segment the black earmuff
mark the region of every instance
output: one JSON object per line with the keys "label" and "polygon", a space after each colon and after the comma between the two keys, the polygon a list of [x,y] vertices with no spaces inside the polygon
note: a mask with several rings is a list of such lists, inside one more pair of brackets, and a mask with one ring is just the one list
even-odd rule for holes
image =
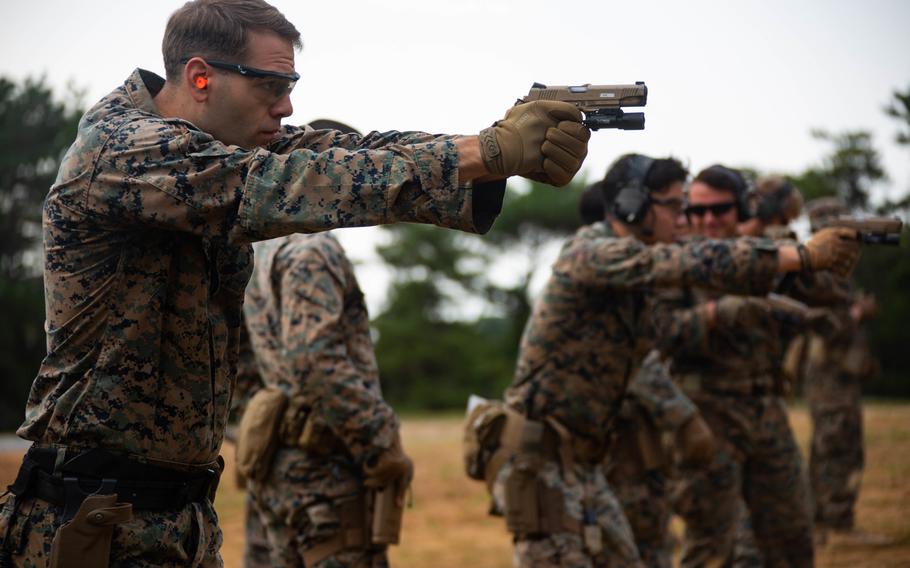
{"label": "black earmuff", "polygon": [[639,225],[646,215],[651,203],[650,192],[645,183],[648,174],[654,162],[652,158],[641,155],[633,155],[628,162],[628,170],[625,183],[618,191],[613,201],[611,214],[614,218],[628,225]]}

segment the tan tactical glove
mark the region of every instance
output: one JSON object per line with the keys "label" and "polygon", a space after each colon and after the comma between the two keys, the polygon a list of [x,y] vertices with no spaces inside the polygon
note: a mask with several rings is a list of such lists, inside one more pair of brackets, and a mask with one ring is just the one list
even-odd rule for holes
{"label": "tan tactical glove", "polygon": [[364,478],[364,486],[371,488],[382,488],[395,484],[399,492],[399,499],[403,499],[405,493],[413,477],[413,462],[403,451],[399,435],[395,439],[392,446],[363,466]]}
{"label": "tan tactical glove", "polygon": [[712,461],[716,452],[716,446],[715,439],[710,429],[700,414],[696,413],[685,423],[679,429],[676,434],[676,442],[680,457],[681,465],[688,467],[705,467]]}
{"label": "tan tactical glove", "polygon": [[587,152],[587,143],[591,132],[581,124],[582,114],[573,104],[556,101],[535,101],[514,106],[508,110],[503,120],[497,121],[492,127],[482,130],[479,135],[482,158],[489,172],[499,176],[523,175],[542,182],[560,186],[567,184],[578,170]]}
{"label": "tan tactical glove", "polygon": [[840,276],[848,276],[859,258],[860,247],[857,233],[854,229],[834,227],[823,229],[814,234],[804,246],[800,248],[804,269],[819,270],[828,270]]}

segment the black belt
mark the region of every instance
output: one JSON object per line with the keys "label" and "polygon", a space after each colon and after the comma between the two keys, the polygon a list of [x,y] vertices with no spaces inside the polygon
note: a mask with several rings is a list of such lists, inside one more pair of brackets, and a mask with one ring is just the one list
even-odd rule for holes
{"label": "black belt", "polygon": [[87,495],[116,493],[119,502],[131,503],[136,510],[179,510],[190,503],[213,499],[224,461],[219,457],[218,462],[189,471],[183,471],[143,463],[108,451],[96,449],[85,451],[65,449],[61,458],[57,449],[32,446],[26,454],[16,480],[9,490],[18,497],[33,496],[65,509],[65,514],[75,511]]}

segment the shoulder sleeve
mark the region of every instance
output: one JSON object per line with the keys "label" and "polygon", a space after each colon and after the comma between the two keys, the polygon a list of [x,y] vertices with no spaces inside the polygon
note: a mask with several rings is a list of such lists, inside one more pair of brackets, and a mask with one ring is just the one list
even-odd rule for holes
{"label": "shoulder sleeve", "polygon": [[281,333],[285,361],[290,363],[291,380],[300,381],[300,391],[311,407],[343,442],[358,463],[363,463],[391,445],[398,428],[398,420],[390,406],[383,400],[378,381],[373,377],[365,377],[353,360],[356,355],[350,352],[351,340],[347,335],[352,329],[345,324],[345,289],[352,284],[353,273],[341,264],[347,260],[334,238],[326,236],[316,246],[301,247],[303,252],[293,252],[294,259],[282,276]]}
{"label": "shoulder sleeve", "polygon": [[597,238],[593,239],[575,238],[564,250],[554,266],[554,272],[561,274],[582,285],[623,289],[647,289],[655,287],[690,285],[745,294],[765,294],[772,288],[777,269],[777,250],[770,241],[759,239],[705,240],[684,244],[661,244],[648,246],[632,238]]}
{"label": "shoulder sleeve", "polygon": [[[453,141],[445,138],[405,144],[391,143],[358,149],[334,147],[312,149],[302,146],[282,154],[259,148],[251,151],[213,141],[210,136],[173,121],[145,120],[129,123],[110,132],[94,168],[87,168],[79,151],[70,155],[69,179],[58,180],[61,194],[90,177],[84,199],[75,199],[73,204],[109,221],[133,227],[137,224],[199,234],[209,238],[224,238],[238,243],[260,240],[297,232],[315,232],[338,227],[375,225],[402,221],[424,223],[474,232],[488,231],[501,206],[504,182],[481,189],[458,184],[458,155]],[[474,200],[475,191],[482,199]]]}

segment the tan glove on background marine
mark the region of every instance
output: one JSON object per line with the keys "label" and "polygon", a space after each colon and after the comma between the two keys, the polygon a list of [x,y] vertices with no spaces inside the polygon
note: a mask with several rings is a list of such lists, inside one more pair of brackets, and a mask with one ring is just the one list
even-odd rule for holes
{"label": "tan glove on background marine", "polygon": [[406,491],[410,484],[413,477],[413,461],[404,453],[399,435],[397,435],[392,446],[381,453],[363,466],[364,480],[364,486],[371,488],[383,488],[396,484],[399,493],[398,498],[402,501]]}
{"label": "tan glove on background marine", "polygon": [[556,101],[535,101],[514,106],[508,110],[504,118],[479,133],[481,153],[484,163],[491,174],[501,176],[520,175],[552,185],[561,186],[568,184],[580,168],[587,153],[587,144],[591,131],[581,124],[582,114],[573,104]]}
{"label": "tan glove on background marine", "polygon": [[809,265],[802,267],[814,270],[828,270],[840,276],[848,276],[853,269],[859,257],[860,245],[855,229],[833,227],[823,229],[815,233],[800,250],[805,253],[805,262]]}
{"label": "tan glove on background marine", "polygon": [[706,467],[714,458],[717,449],[715,439],[709,427],[700,414],[696,413],[676,431],[676,443],[680,458],[681,465],[688,467]]}

